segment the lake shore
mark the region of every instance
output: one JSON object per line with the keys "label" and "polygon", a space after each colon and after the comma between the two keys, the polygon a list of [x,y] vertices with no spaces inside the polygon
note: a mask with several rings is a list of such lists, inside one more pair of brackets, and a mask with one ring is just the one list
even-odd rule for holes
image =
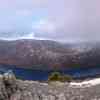
{"label": "lake shore", "polygon": [[96,78],[80,82],[76,82],[74,81],[69,83],[67,82],[42,82],[36,81],[22,80],[16,79],[15,75],[11,72],[9,73],[5,73],[2,75],[0,75],[0,100],[99,100],[100,98],[100,78]]}

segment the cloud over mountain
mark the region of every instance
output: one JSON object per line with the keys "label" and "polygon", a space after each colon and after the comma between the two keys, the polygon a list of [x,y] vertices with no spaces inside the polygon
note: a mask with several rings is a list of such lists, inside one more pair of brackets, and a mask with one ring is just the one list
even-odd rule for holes
{"label": "cloud over mountain", "polygon": [[35,36],[35,37],[42,38],[48,38],[56,40],[69,41],[85,41],[83,40],[90,41],[99,40],[100,32],[100,27],[99,29],[100,23],[100,15],[99,11],[100,7],[99,8],[100,1],[98,0],[54,0],[25,0],[0,0],[0,36],[5,38],[5,35],[2,34],[8,34],[8,32],[10,33],[8,36],[8,37],[13,38],[17,38],[17,35],[15,34],[18,34],[18,36],[22,36],[30,34],[30,32],[34,32]]}

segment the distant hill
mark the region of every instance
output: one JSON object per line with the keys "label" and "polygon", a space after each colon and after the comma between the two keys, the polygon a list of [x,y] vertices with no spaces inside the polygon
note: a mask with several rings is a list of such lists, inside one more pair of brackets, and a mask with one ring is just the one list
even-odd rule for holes
{"label": "distant hill", "polygon": [[9,41],[0,40],[0,64],[6,64],[10,65],[23,66],[27,68],[28,65],[28,68],[49,69],[64,69],[74,67],[93,67],[97,66],[96,67],[100,65],[100,44],[99,42],[93,43],[85,43],[71,44],[69,43],[65,44],[53,41],[47,40],[35,40],[29,39],[31,40],[25,39],[21,40]]}

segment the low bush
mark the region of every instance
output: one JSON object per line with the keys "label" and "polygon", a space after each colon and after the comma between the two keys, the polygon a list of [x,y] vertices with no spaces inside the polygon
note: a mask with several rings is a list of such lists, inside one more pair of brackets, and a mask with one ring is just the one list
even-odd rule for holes
{"label": "low bush", "polygon": [[72,77],[69,75],[63,75],[59,72],[55,72],[51,73],[52,74],[48,77],[48,81],[55,81],[68,82],[72,81]]}

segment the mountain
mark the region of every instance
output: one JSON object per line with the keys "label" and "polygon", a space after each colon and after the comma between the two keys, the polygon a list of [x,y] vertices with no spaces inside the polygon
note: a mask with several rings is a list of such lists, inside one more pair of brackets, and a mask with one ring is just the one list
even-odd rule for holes
{"label": "mountain", "polygon": [[96,67],[100,65],[100,44],[99,42],[91,43],[77,43],[79,44],[66,43],[66,44],[53,41],[48,40],[44,40],[22,39],[23,40],[8,41],[4,40],[0,40],[0,64],[14,65],[18,66],[22,66],[25,68],[29,68],[36,69],[34,68],[41,69],[63,69],[75,67]]}

